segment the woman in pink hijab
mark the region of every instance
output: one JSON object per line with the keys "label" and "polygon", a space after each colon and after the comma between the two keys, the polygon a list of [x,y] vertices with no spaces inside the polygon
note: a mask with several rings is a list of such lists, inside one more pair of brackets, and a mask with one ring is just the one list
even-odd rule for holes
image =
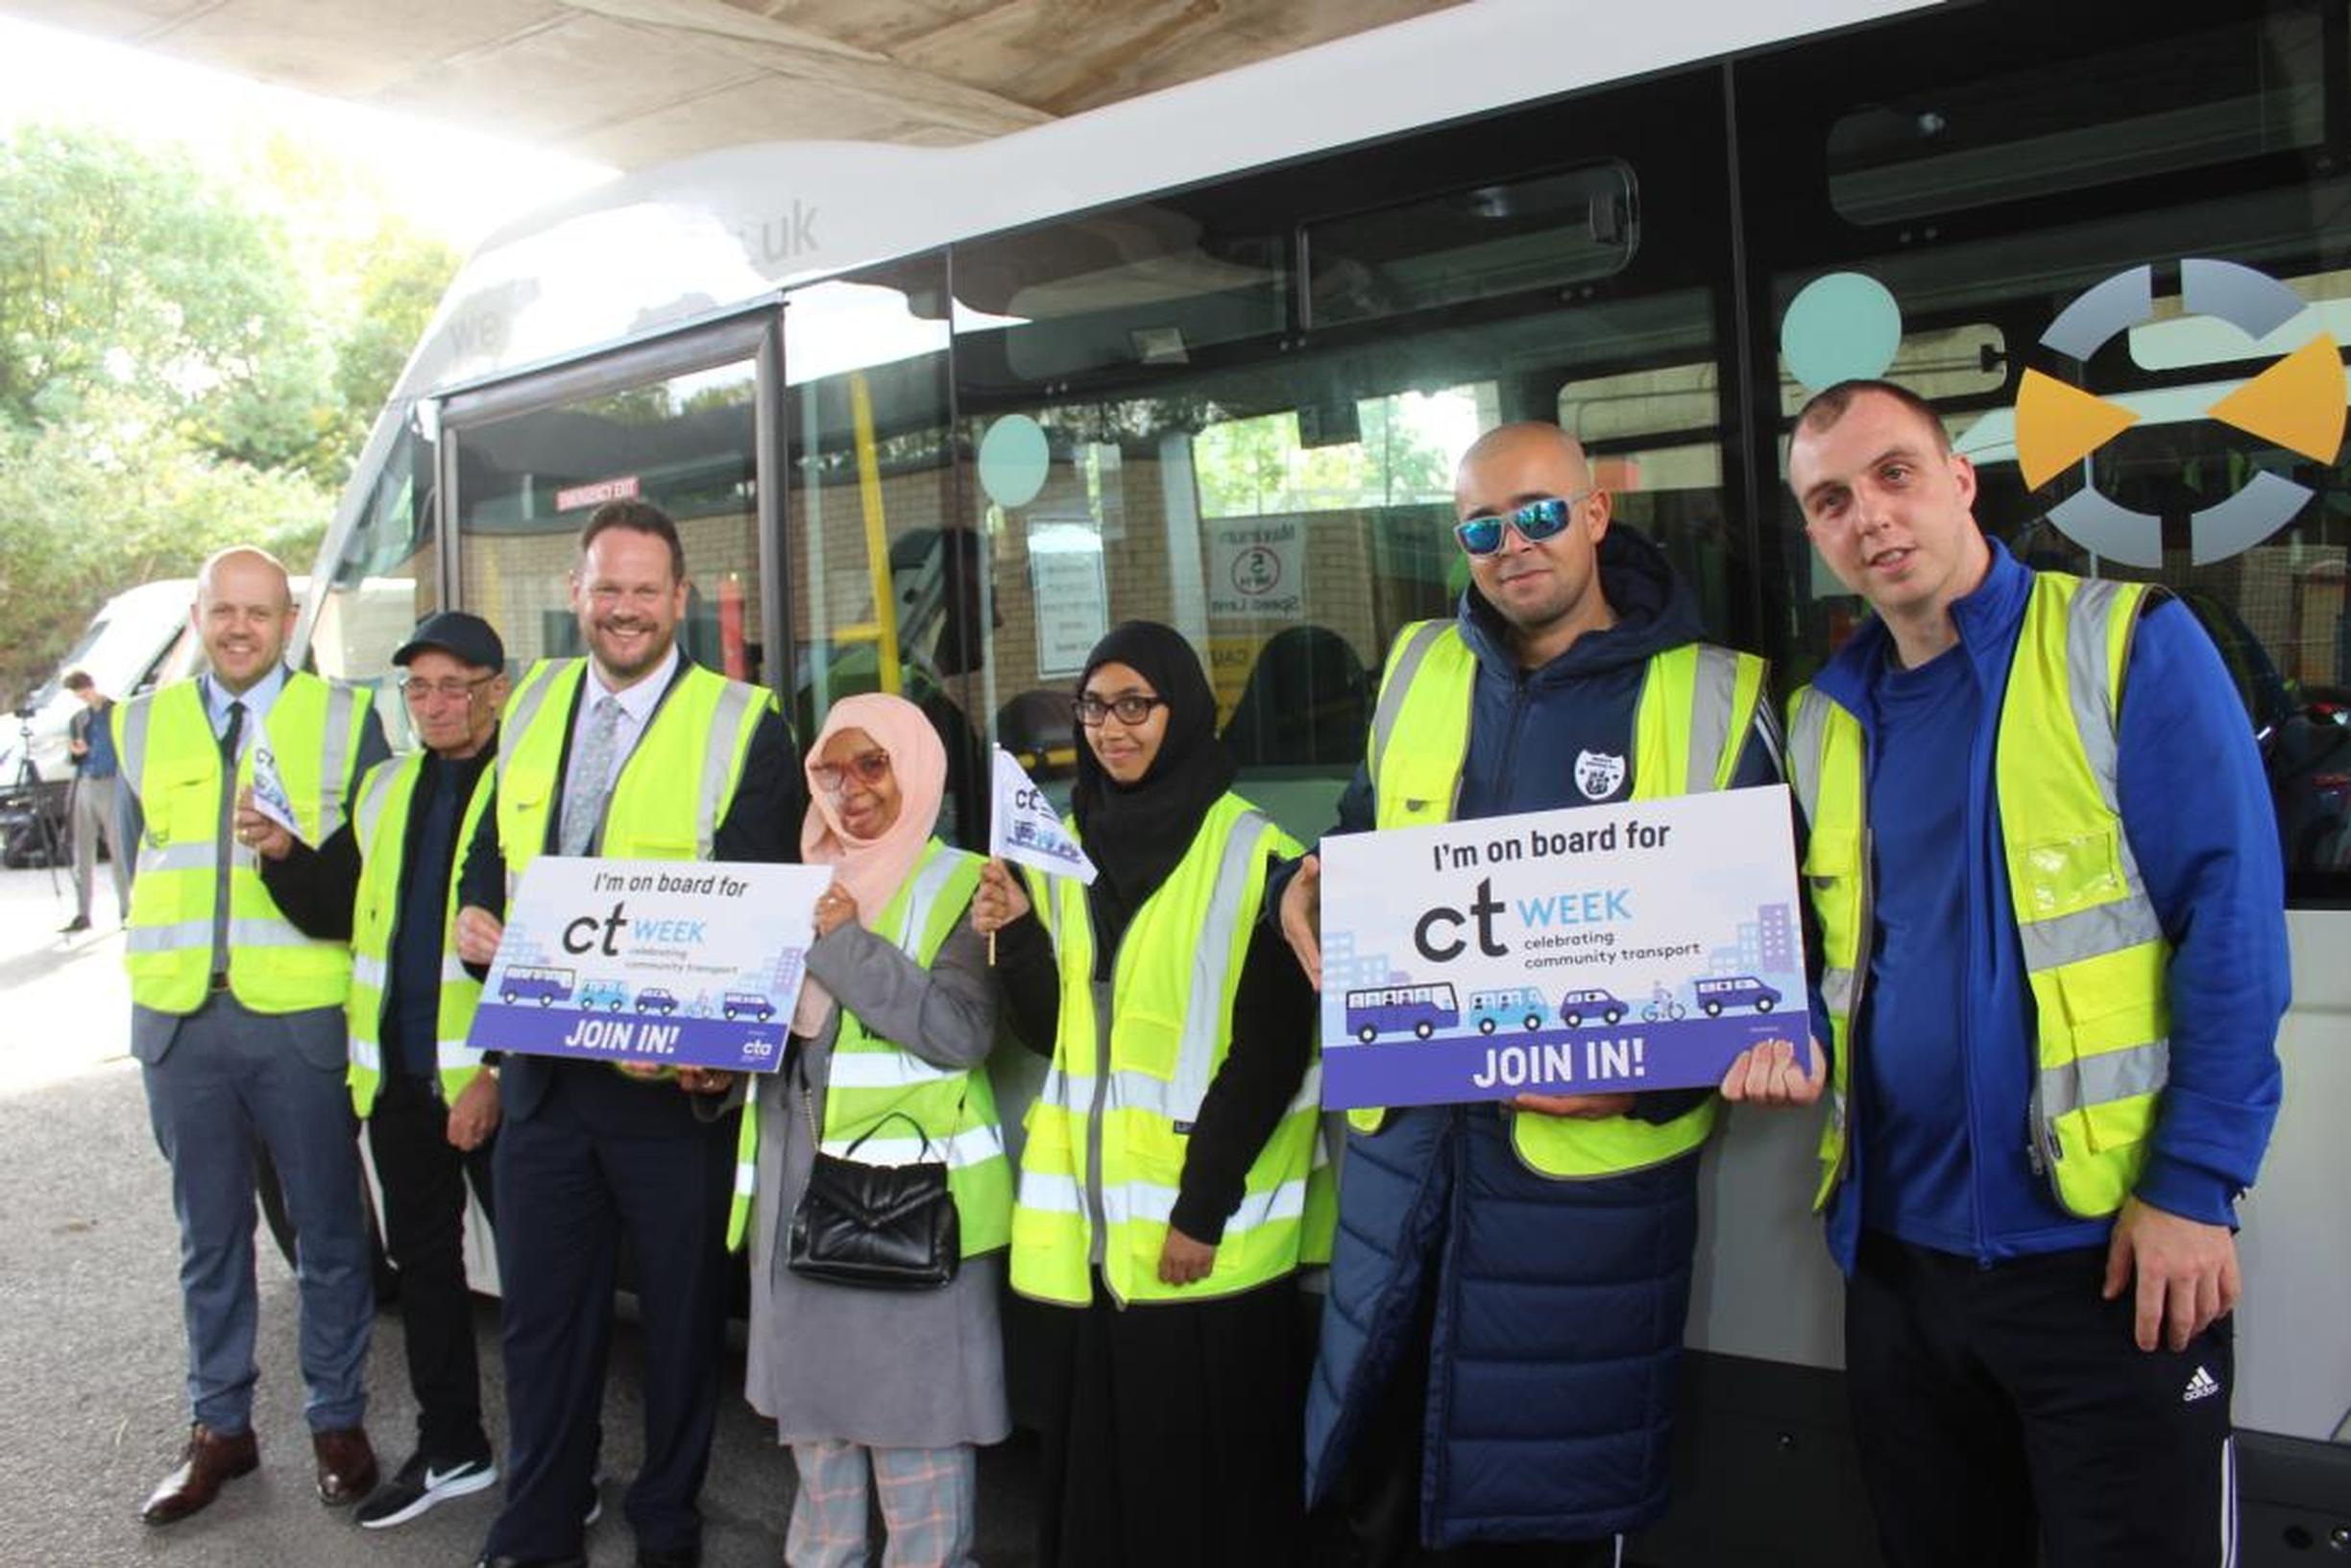
{"label": "woman in pink hijab", "polygon": [[[865,1562],[868,1486],[875,1488],[889,1539],[885,1562],[909,1568],[966,1568],[974,1559],[977,1447],[1008,1434],[997,1306],[1011,1184],[983,1061],[994,1034],[995,990],[967,910],[982,862],[933,836],[947,777],[943,744],[917,707],[893,695],[854,695],[836,704],[807,755],[812,802],[801,835],[805,863],[834,868],[834,883],[818,900],[788,1063],[760,1100],[746,1395],[791,1449],[799,1476],[785,1549],[788,1568]],[[880,1166],[944,1159],[958,1213],[964,1257],[944,1289],[913,1291],[856,1289],[802,1277],[787,1267],[789,1222],[808,1182],[812,1141],[828,1153]]]}

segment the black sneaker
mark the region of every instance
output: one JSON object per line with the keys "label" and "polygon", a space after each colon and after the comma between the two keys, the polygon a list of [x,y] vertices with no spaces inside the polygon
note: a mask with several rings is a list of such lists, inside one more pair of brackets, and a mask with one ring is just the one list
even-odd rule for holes
{"label": "black sneaker", "polygon": [[411,1456],[399,1472],[361,1504],[354,1516],[361,1529],[385,1529],[403,1524],[447,1500],[479,1491],[496,1484],[497,1474],[487,1457],[463,1459],[442,1468],[432,1465],[422,1451]]}
{"label": "black sneaker", "polygon": [[91,923],[87,916],[79,914],[60,929],[59,934],[73,934],[92,929]]}

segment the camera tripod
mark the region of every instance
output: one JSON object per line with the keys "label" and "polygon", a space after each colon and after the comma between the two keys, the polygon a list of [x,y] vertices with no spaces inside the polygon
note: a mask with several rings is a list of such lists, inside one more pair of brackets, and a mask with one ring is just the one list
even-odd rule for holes
{"label": "camera tripod", "polygon": [[16,818],[16,812],[8,812],[6,849],[16,852],[20,833],[31,839],[24,849],[28,858],[36,853],[47,867],[53,896],[61,893],[60,863],[63,854],[63,840],[58,821],[52,817],[43,799],[43,783],[32,756],[33,732],[30,720],[19,714],[19,758],[14,780],[8,787],[7,802],[29,817],[29,821]]}

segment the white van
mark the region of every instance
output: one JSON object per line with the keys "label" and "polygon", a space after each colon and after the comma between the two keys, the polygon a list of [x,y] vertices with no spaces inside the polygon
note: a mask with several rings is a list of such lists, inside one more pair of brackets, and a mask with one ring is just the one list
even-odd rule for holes
{"label": "white van", "polygon": [[102,692],[120,701],[193,668],[194,641],[181,648],[196,589],[192,577],[158,581],[130,589],[107,600],[48,679],[24,699],[0,740],[0,788],[15,784],[27,749],[41,784],[60,800],[73,774],[66,742],[69,721],[83,709],[80,699],[62,688],[62,677],[75,669],[86,670]]}

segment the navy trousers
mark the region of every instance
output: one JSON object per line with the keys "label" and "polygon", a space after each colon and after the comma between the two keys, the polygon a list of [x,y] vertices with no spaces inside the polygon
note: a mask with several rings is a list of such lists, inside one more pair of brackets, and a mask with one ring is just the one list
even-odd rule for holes
{"label": "navy trousers", "polygon": [[559,1558],[578,1553],[601,1439],[601,1409],[621,1242],[628,1242],[645,1338],[645,1458],[624,1506],[640,1548],[681,1552],[698,1546],[702,1528],[697,1500],[707,1468],[719,1397],[726,1309],[725,1222],[732,1177],[735,1122],[605,1115],[632,1096],[682,1095],[673,1084],[631,1085],[601,1063],[564,1067],[560,1080],[527,1114],[508,1117],[494,1155],[509,1428],[506,1502],[487,1539],[486,1555]]}
{"label": "navy trousers", "polygon": [[364,1372],[375,1306],[355,1126],[346,1086],[347,1048],[342,1008],[279,1015],[254,1013],[223,991],[182,1019],[136,1008],[133,1051],[141,1060],[154,1134],[172,1170],[174,1202],[182,1232],[181,1280],[189,1354],[188,1393],[194,1419],[225,1435],[241,1434],[250,1428],[257,1308],[254,1269],[254,1143],[266,1145],[296,1230],[301,1303],[300,1351],[310,1429],[326,1431],[360,1426],[365,1414]]}

